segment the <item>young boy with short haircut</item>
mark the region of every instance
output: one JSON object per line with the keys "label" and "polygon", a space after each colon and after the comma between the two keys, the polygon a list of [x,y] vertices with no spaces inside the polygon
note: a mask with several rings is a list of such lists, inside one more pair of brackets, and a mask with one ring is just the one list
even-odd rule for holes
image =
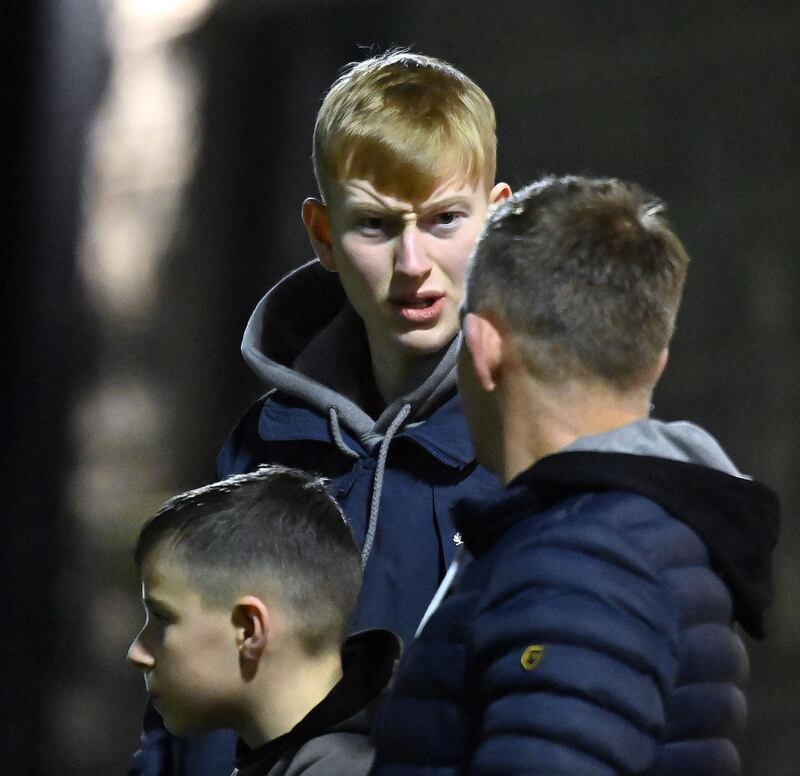
{"label": "young boy with short haircut", "polygon": [[507,489],[461,502],[455,516],[467,553],[454,567],[398,672],[376,730],[376,776],[470,774],[730,776],[741,772],[735,741],[744,723],[747,657],[733,620],[757,637],[763,635],[764,613],[771,599],[770,561],[778,529],[778,502],[772,491],[742,475],[708,432],[689,422],[664,423],[649,418],[652,392],[664,368],[688,264],[687,252],[663,219],[663,205],[638,187],[615,179],[546,178],[517,193],[492,215],[475,251],[468,277],[458,382],[480,462],[502,477]]}
{"label": "young boy with short haircut", "polygon": [[360,558],[343,515],[321,481],[298,470],[266,465],[253,473],[236,476],[172,498],[141,530],[134,556],[141,573],[146,622],[129,649],[128,660],[143,672],[152,702],[173,735],[184,735],[230,727],[241,737],[235,772],[241,776],[296,774],[366,774],[372,761],[368,708],[387,683],[399,649],[396,637],[385,631],[366,631],[349,638],[342,649],[341,642],[358,595],[361,578]]}
{"label": "young boy with short haircut", "polygon": [[[322,474],[334,481],[334,494],[346,514],[361,555],[365,580],[350,628],[383,627],[409,641],[460,541],[449,515],[450,505],[458,498],[497,487],[497,480],[477,464],[456,390],[456,338],[465,264],[491,207],[511,193],[506,184],[494,184],[496,161],[495,115],[490,100],[476,84],[450,64],[422,55],[396,51],[353,64],[337,79],[323,101],[314,130],[313,159],[321,197],[304,201],[301,214],[318,259],[304,265],[280,281],[258,304],[243,335],[242,354],[269,390],[242,418],[218,458],[218,476],[253,470],[259,463],[279,463]],[[157,717],[149,712],[131,776],[226,776],[233,749],[232,738],[221,732],[187,741],[166,737]]]}

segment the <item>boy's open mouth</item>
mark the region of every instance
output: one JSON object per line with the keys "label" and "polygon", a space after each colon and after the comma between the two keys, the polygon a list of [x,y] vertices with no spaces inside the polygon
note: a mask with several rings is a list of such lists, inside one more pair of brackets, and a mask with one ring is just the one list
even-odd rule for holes
{"label": "boy's open mouth", "polygon": [[443,294],[436,294],[402,297],[395,297],[391,299],[392,306],[403,319],[412,323],[426,323],[437,320],[442,311],[445,298]]}

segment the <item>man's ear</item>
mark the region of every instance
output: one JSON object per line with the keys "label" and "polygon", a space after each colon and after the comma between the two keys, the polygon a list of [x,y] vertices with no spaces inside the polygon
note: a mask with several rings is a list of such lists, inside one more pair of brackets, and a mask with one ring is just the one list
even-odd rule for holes
{"label": "man's ear", "polygon": [[469,351],[476,380],[484,391],[493,391],[496,387],[503,360],[503,340],[501,332],[491,319],[475,313],[468,313],[463,317],[462,326],[464,342]]}
{"label": "man's ear", "polygon": [[660,354],[658,361],[653,374],[652,384],[655,385],[661,377],[667,365],[669,354],[669,350],[665,347]]}
{"label": "man's ear", "polygon": [[313,248],[322,266],[327,270],[335,273],[336,269],[330,234],[328,207],[322,202],[314,198],[307,198],[302,204],[302,219],[307,231]]}
{"label": "man's ear", "polygon": [[496,184],[491,190],[489,194],[489,208],[490,212],[499,204],[504,200],[511,196],[512,192],[510,187],[507,183],[501,182]]}
{"label": "man's ear", "polygon": [[236,629],[236,638],[241,658],[250,661],[258,661],[266,648],[270,635],[270,617],[268,608],[262,600],[255,596],[241,596],[235,603],[233,608],[232,621]]}

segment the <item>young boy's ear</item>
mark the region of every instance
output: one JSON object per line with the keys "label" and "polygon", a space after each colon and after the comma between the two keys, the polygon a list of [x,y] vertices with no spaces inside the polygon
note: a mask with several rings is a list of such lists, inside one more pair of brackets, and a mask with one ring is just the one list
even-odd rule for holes
{"label": "young boy's ear", "polygon": [[331,242],[328,208],[324,203],[314,198],[308,198],[303,202],[302,211],[302,219],[307,231],[313,248],[322,266],[327,270],[335,273],[336,269]]}
{"label": "young boy's ear", "polygon": [[236,600],[232,616],[232,621],[236,629],[236,638],[241,658],[246,661],[257,662],[266,648],[270,634],[270,620],[269,611],[262,600],[254,596],[244,596]]}

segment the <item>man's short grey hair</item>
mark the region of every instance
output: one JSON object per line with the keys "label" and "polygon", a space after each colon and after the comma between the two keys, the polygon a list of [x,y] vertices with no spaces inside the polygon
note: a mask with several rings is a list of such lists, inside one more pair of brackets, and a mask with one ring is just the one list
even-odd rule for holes
{"label": "man's short grey hair", "polygon": [[665,220],[663,203],[636,185],[619,180],[570,177],[547,177],[523,188],[498,207],[487,222],[469,265],[462,312],[493,313],[511,332],[530,370],[544,381],[559,383],[572,378],[603,380],[622,392],[639,386],[652,372],[672,334],[689,260],[686,251]]}

